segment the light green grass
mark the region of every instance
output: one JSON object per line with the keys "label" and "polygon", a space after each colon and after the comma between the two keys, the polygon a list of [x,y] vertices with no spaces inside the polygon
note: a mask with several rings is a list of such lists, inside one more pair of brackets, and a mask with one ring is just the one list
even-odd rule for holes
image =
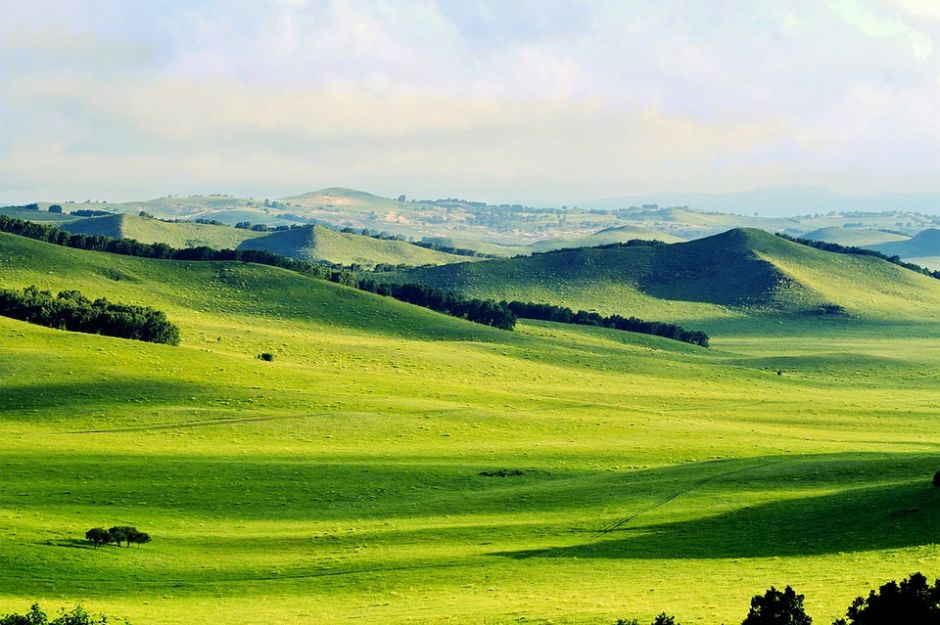
{"label": "light green grass", "polygon": [[824,241],[847,246],[869,247],[873,245],[891,242],[899,242],[908,241],[910,237],[892,232],[870,228],[846,227],[837,227],[833,226],[814,230],[802,235],[805,238],[818,241]]}
{"label": "light green grass", "polygon": [[397,240],[383,240],[357,234],[339,232],[320,226],[308,226],[285,231],[261,232],[228,226],[204,224],[183,221],[169,222],[127,214],[117,214],[85,219],[63,225],[62,229],[75,233],[132,239],[145,243],[163,243],[178,248],[205,246],[215,249],[249,249],[262,250],[297,259],[343,264],[359,264],[365,266],[373,266],[378,263],[420,265],[465,261],[467,257],[444,253]]}
{"label": "light green grass", "polygon": [[[929,478],[940,467],[937,326],[914,308],[898,321],[872,312],[855,319],[806,320],[768,315],[752,323],[783,324],[776,333],[740,334],[731,318],[708,350],[649,336],[544,323],[521,323],[515,333],[502,332],[270,267],[149,260],[76,251],[0,234],[0,287],[78,288],[89,295],[159,307],[182,328],[182,346],[173,347],[56,331],[0,317],[0,611],[23,610],[35,599],[50,607],[76,603],[144,624],[275,623],[605,623],[670,611],[686,623],[738,622],[750,596],[772,585],[794,584],[818,623],[828,622],[874,584],[918,570],[940,574],[940,495]],[[89,526],[133,523],[155,538],[141,549],[87,548],[77,540]],[[525,470],[521,477],[484,478],[478,472],[503,468]],[[277,355],[271,364],[254,358],[262,350]]]}
{"label": "light green grass", "polygon": [[247,241],[240,246],[244,249],[259,249],[303,260],[324,261],[346,265],[357,264],[370,267],[380,263],[414,265],[435,265],[469,261],[468,257],[438,251],[398,240],[380,239],[357,234],[340,232],[320,226],[311,226],[303,228],[271,233],[263,237]]}
{"label": "light green grass", "polygon": [[186,248],[204,246],[216,249],[237,249],[243,242],[265,235],[265,233],[225,226],[185,222],[169,222],[127,214],[112,215],[88,218],[63,225],[61,229],[74,233],[132,239],[145,243],[163,243],[178,248]]}
{"label": "light green grass", "polygon": [[567,248],[593,247],[606,244],[626,242],[633,239],[656,240],[668,243],[681,242],[683,239],[674,235],[634,225],[628,225],[603,229],[588,236],[550,239],[537,242],[528,246],[529,251],[542,252]]}
{"label": "light green grass", "polygon": [[[0,207],[0,215],[18,219],[31,221],[39,223],[50,224],[56,225],[76,220],[81,218],[65,213],[51,213],[47,211],[48,204],[43,203],[42,210],[30,210],[14,206],[6,206]],[[72,210],[74,207],[66,205],[65,210]]]}

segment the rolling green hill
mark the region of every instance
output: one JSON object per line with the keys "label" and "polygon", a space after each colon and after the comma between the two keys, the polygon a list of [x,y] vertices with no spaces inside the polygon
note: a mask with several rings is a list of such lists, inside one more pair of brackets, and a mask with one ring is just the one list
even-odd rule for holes
{"label": "rolling green hill", "polygon": [[[77,604],[143,625],[284,624],[374,622],[411,625],[534,622],[579,625],[637,618],[647,622],[664,609],[690,625],[741,622],[751,594],[790,583],[805,595],[815,622],[828,623],[873,585],[917,570],[940,571],[940,496],[929,480],[940,465],[938,323],[926,323],[920,306],[933,288],[874,264],[863,268],[900,281],[883,295],[896,308],[891,315],[797,321],[781,314],[757,336],[728,323],[708,350],[651,336],[549,323],[520,323],[515,332],[500,331],[264,265],[156,260],[76,250],[0,234],[0,288],[37,286],[158,308],[181,327],[180,347],[60,331],[0,317],[0,612],[23,611],[36,599],[49,609]],[[853,257],[840,263],[750,231],[712,241],[714,262],[747,269],[769,258],[751,280],[763,288],[781,275],[799,277],[801,294],[829,281],[832,294],[859,273]],[[154,538],[141,548],[91,547],[80,538],[88,527],[134,524]],[[700,295],[683,274],[656,287]],[[787,289],[771,289],[771,302],[786,303]],[[804,264],[825,261],[816,277]],[[862,283],[859,299],[873,296]]]}
{"label": "rolling green hill", "polygon": [[17,206],[6,206],[0,207],[0,215],[8,216],[12,218],[31,221],[39,223],[51,224],[55,225],[79,219],[79,217],[73,216],[66,213],[51,213],[47,211],[48,203],[42,203],[40,206],[43,210],[33,210],[27,209]]}
{"label": "rolling green hill", "polygon": [[846,246],[867,247],[872,248],[879,244],[908,241],[910,237],[892,232],[881,230],[866,228],[825,227],[802,234],[803,238],[840,244]]}
{"label": "rolling green hill", "polygon": [[932,228],[921,231],[910,239],[892,242],[886,242],[876,245],[868,245],[873,249],[889,255],[896,255],[906,258],[940,256],[940,229]]}
{"label": "rolling green hill", "polygon": [[606,244],[624,242],[637,239],[642,240],[656,240],[668,243],[681,242],[683,239],[674,235],[633,225],[606,228],[587,236],[580,237],[548,239],[528,245],[527,250],[534,252],[542,252],[568,248],[593,247]]}
{"label": "rolling green hill", "polygon": [[269,233],[265,236],[247,240],[240,245],[241,249],[265,250],[298,259],[370,266],[380,263],[417,265],[442,264],[467,261],[468,257],[445,253],[398,240],[375,238],[356,234],[339,232],[320,226],[308,226],[284,231]]}
{"label": "rolling green hill", "polygon": [[383,240],[356,234],[342,233],[320,226],[306,226],[285,231],[261,232],[238,228],[181,221],[169,222],[127,214],[118,214],[84,219],[61,226],[63,230],[75,233],[134,239],[144,243],[163,243],[179,248],[206,246],[215,249],[246,249],[263,250],[298,259],[343,264],[358,264],[370,266],[380,263],[421,265],[465,261],[467,257],[444,253],[397,240]]}
{"label": "rolling green hill", "polygon": [[235,249],[244,242],[264,235],[264,233],[224,226],[184,222],[169,222],[127,214],[117,214],[105,216],[86,218],[59,226],[64,230],[74,233],[132,239],[145,243],[164,243],[176,248],[185,248],[203,246],[219,249]]}
{"label": "rolling green hill", "polygon": [[718,318],[738,315],[742,310],[804,314],[829,303],[843,306],[852,314],[875,318],[896,315],[935,319],[940,299],[940,282],[872,257],[836,254],[793,243],[759,230],[737,229],[722,234],[685,243],[654,246],[624,246],[567,250],[525,257],[413,270],[392,277],[397,280],[418,282],[472,296],[553,303],[580,308],[681,322],[702,318]]}

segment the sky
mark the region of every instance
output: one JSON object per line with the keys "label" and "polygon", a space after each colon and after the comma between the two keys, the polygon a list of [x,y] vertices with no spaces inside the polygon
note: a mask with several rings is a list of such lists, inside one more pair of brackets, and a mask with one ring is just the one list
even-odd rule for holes
{"label": "sky", "polygon": [[211,193],[280,197],[335,185],[416,198],[457,197],[551,205],[660,191],[722,193],[776,185],[814,185],[851,195],[940,191],[940,0],[399,0],[386,2],[347,0],[4,0],[0,5],[0,201],[140,199],[170,194]]}

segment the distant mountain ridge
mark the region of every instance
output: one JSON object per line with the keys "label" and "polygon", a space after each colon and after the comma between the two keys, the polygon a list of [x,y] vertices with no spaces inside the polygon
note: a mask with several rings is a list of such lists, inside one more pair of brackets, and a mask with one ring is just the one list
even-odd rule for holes
{"label": "distant mountain ridge", "polygon": [[655,204],[661,207],[686,206],[695,210],[725,212],[746,215],[758,214],[762,216],[789,217],[832,212],[879,212],[900,210],[940,215],[940,193],[881,194],[866,196],[851,196],[843,195],[818,187],[794,185],[783,185],[730,193],[677,193],[665,192],[635,196],[626,196],[583,202],[582,205],[589,208],[618,209],[647,206]]}

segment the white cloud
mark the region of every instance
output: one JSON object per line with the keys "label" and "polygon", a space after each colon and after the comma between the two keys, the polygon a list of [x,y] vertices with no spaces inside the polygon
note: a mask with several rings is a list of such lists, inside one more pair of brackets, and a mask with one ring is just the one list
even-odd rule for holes
{"label": "white cloud", "polygon": [[826,185],[844,191],[936,189],[940,157],[940,87],[935,15],[915,0],[770,2],[562,2],[514,3],[417,0],[390,4],[345,0],[310,2],[295,0],[152,4],[15,0],[0,7],[1,115],[5,123],[0,159],[0,199],[29,199],[42,192],[83,194],[228,190],[272,194],[338,184],[413,195],[454,194],[511,200],[564,201],[662,189],[717,191],[792,182]]}

